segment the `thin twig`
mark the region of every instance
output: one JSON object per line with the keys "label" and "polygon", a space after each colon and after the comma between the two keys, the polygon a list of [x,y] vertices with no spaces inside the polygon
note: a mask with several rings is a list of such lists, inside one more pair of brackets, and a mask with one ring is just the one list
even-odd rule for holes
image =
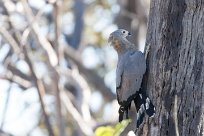
{"label": "thin twig", "polygon": [[3,111],[2,119],[0,127],[0,129],[2,129],[4,124],[5,119],[8,106],[9,103],[10,93],[12,86],[11,84],[10,84],[7,90],[7,95],[4,108]]}
{"label": "thin twig", "polygon": [[11,71],[7,71],[5,75],[1,75],[0,73],[0,79],[8,80],[8,81],[18,84],[20,88],[22,88],[24,90],[30,88],[32,86],[32,82],[29,81],[24,79],[21,77],[17,75],[14,75]]}
{"label": "thin twig", "polygon": [[32,81],[32,77],[29,75],[27,75],[22,72],[20,72],[22,71],[18,69],[10,63],[8,63],[7,66],[7,70],[11,71],[13,75],[19,76],[21,78],[27,81]]}
{"label": "thin twig", "polygon": [[90,127],[90,123],[88,123],[84,122],[83,118],[81,116],[74,106],[73,105],[70,100],[66,94],[64,90],[62,91],[61,92],[61,96],[63,104],[65,105],[66,109],[71,116],[74,120],[85,135],[93,135],[93,131],[91,125]]}
{"label": "thin twig", "polygon": [[15,53],[16,52],[18,55],[20,53],[20,49],[17,42],[15,40],[10,34],[4,27],[0,27],[0,33],[8,42],[11,46]]}
{"label": "thin twig", "polygon": [[79,85],[80,85],[81,89],[82,98],[81,100],[80,107],[82,115],[82,117],[83,117],[85,121],[90,121],[91,119],[91,115],[88,104],[89,98],[90,100],[91,91],[89,87],[87,82],[86,81],[80,74],[77,68],[76,68],[72,70],[72,77],[76,79],[74,80],[77,80]]}
{"label": "thin twig", "polygon": [[[12,23],[11,19],[10,15],[11,17],[10,13],[11,14],[9,10],[8,11],[8,6],[4,5],[6,4],[5,0],[2,4],[5,10],[5,13],[8,17],[8,24],[10,29],[13,30],[11,29],[15,30],[15,28],[13,24]],[[19,35],[20,35],[18,31],[14,31],[14,34],[13,32],[12,36],[15,40],[17,43],[18,44],[20,44]]]}
{"label": "thin twig", "polygon": [[69,77],[72,82],[71,84],[73,84],[75,86],[80,86],[76,88],[78,92],[79,90],[82,95],[82,97],[76,98],[77,100],[76,99],[77,107],[76,105],[77,110],[81,113],[84,120],[87,121],[91,121],[91,115],[88,104],[89,98],[90,100],[91,91],[89,87],[87,82],[86,81],[83,77],[84,76],[81,76],[76,68],[73,68],[73,69],[69,71],[68,69],[62,69],[62,67],[59,71],[59,74],[65,76],[65,77]]}
{"label": "thin twig", "polygon": [[90,83],[101,92],[104,97],[107,101],[111,101],[115,99],[115,94],[105,85],[104,80],[95,73],[95,72],[84,67],[79,57],[81,55],[78,52],[71,47],[67,45],[64,45],[66,46],[62,46],[64,47],[64,51],[65,55],[73,61],[74,61],[74,62],[78,67],[80,73],[84,76],[86,80]]}
{"label": "thin twig", "polygon": [[26,42],[29,35],[31,31],[31,28],[34,22],[35,23],[43,14],[43,12],[45,8],[44,6],[43,8],[41,8],[33,19],[30,24],[28,24],[27,28],[24,29],[26,30],[24,30],[22,35],[21,42],[22,43],[24,44]]}
{"label": "thin twig", "polygon": [[[64,120],[63,119],[61,107],[61,100],[60,96],[59,81],[59,76],[56,70],[54,69],[53,69],[55,72],[56,85],[57,87],[55,91],[56,100],[57,118],[57,124],[59,132],[59,136],[64,136],[66,135],[65,132]],[[60,11],[61,1],[56,1],[54,4],[54,14],[55,20],[54,18],[55,22],[55,50],[57,53],[59,57],[59,44],[60,28]]]}
{"label": "thin twig", "polygon": [[48,40],[41,34],[39,26],[37,23],[38,22],[31,22],[34,20],[34,16],[31,9],[30,8],[26,0],[22,0],[22,2],[26,15],[27,18],[29,23],[30,24],[33,31],[36,36],[38,41],[43,48],[44,48],[48,55],[50,63],[52,66],[56,66],[58,63],[58,59],[56,53]]}
{"label": "thin twig", "polygon": [[40,100],[41,106],[45,119],[45,123],[47,127],[48,132],[50,136],[54,136],[54,135],[49,119],[46,109],[45,110],[45,105],[43,101],[43,97],[42,97],[45,92],[45,89],[43,84],[41,80],[37,78],[37,77],[34,71],[32,63],[30,60],[29,55],[28,57],[27,51],[25,47],[25,45],[23,45],[23,54],[24,52],[26,62],[27,62],[30,69],[33,77],[34,77],[34,82],[36,86],[38,91],[38,95]]}

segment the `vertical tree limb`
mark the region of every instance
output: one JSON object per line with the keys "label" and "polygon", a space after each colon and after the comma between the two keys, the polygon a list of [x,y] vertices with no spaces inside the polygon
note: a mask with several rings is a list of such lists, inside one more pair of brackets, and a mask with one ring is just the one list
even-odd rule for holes
{"label": "vertical tree limb", "polygon": [[44,102],[43,101],[43,97],[42,97],[45,92],[45,89],[43,83],[40,79],[38,79],[34,71],[32,63],[30,60],[29,55],[28,57],[27,51],[25,47],[25,44],[23,47],[23,54],[24,52],[26,62],[27,62],[30,69],[33,77],[34,77],[34,82],[37,88],[38,92],[39,99],[41,104],[41,106],[45,120],[45,123],[47,127],[48,132],[50,136],[54,136],[54,134],[50,123],[49,118],[47,114],[47,113]]}
{"label": "vertical tree limb", "polygon": [[37,39],[40,44],[45,50],[47,52],[50,63],[52,66],[56,66],[58,63],[58,59],[57,55],[55,51],[48,40],[41,34],[39,30],[40,30],[40,29],[37,23],[35,22],[31,22],[35,20],[34,19],[32,11],[29,6],[26,0],[22,0],[22,2],[26,15],[27,18],[30,25],[31,25],[32,31],[33,29],[35,36],[36,34]]}
{"label": "vertical tree limb", "polygon": [[20,49],[17,42],[15,40],[4,27],[0,27],[0,33],[7,41],[11,46],[14,52],[18,54],[20,53]]}
{"label": "vertical tree limb", "polygon": [[[55,81],[53,82],[56,82],[56,88],[55,92],[56,102],[57,116],[56,120],[59,132],[59,136],[64,136],[66,135],[65,132],[64,120],[63,119],[61,105],[61,101],[59,85],[59,76],[56,70],[54,69],[53,68],[54,73],[54,77]],[[60,54],[59,49],[60,43],[59,43],[60,29],[60,9],[61,1],[56,1],[54,4],[54,12],[55,20],[54,18],[55,22],[55,43],[54,48],[55,46],[55,51],[56,51],[58,55],[58,59]],[[59,62],[58,60],[58,64],[59,66]]]}
{"label": "vertical tree limb", "polygon": [[88,136],[91,135],[93,135],[93,131],[91,125],[90,127],[90,123],[84,122],[83,118],[81,116],[74,106],[73,105],[66,94],[65,95],[65,91],[62,91],[61,96],[63,104],[65,105],[66,109],[74,120],[75,120],[77,124],[83,133],[84,134]]}
{"label": "vertical tree limb", "polygon": [[[204,112],[203,108],[204,106],[203,99],[204,88],[203,84],[204,80],[204,17],[204,3],[200,1],[182,0],[179,1],[175,0],[167,0],[163,1],[157,0],[152,0],[151,4],[147,35],[146,45],[149,49],[147,57],[147,90],[156,108],[156,113],[154,119],[145,121],[146,127],[141,127],[139,130],[138,135],[143,135],[145,132],[147,136],[154,135],[167,135],[171,136],[178,135],[193,136],[191,135],[199,136],[203,136],[204,132]],[[177,112],[176,114],[178,120],[175,123],[174,119],[175,113],[173,112]],[[177,99],[177,104],[173,102],[176,95]],[[179,109],[176,111],[174,110],[175,104]],[[175,129],[178,124],[178,131]]]}

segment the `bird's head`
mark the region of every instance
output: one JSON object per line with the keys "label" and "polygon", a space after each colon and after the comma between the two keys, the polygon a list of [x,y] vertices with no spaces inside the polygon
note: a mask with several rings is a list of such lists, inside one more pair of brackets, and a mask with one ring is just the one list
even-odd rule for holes
{"label": "bird's head", "polygon": [[109,37],[108,42],[112,42],[114,39],[118,39],[125,38],[128,36],[131,36],[130,32],[126,31],[128,30],[123,29],[119,29],[111,33]]}

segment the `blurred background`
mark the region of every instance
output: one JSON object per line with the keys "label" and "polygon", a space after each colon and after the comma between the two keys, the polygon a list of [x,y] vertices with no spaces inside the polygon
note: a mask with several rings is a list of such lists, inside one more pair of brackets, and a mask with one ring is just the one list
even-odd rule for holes
{"label": "blurred background", "polygon": [[23,136],[46,136],[50,135],[63,136],[81,136],[85,135],[89,136],[94,135],[94,131],[99,127],[108,125],[113,126],[118,122],[118,106],[115,93],[115,71],[117,63],[117,54],[107,42],[110,33],[119,28],[123,28],[131,32],[132,36],[128,39],[136,45],[140,51],[144,50],[147,22],[149,7],[149,0],[1,0],[0,3],[0,136],[6,135]]}

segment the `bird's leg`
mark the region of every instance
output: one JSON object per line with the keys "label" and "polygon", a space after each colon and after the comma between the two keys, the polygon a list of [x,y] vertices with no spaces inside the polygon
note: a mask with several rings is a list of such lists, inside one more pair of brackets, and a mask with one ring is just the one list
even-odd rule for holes
{"label": "bird's leg", "polygon": [[119,111],[119,122],[121,122],[122,121],[124,116],[124,111],[125,113],[125,119],[129,119],[128,112],[130,105],[129,103],[128,105],[124,105],[126,106],[122,105],[120,106]]}
{"label": "bird's leg", "polygon": [[126,119],[129,119],[128,112],[128,108],[126,108]]}
{"label": "bird's leg", "polygon": [[131,106],[131,101],[128,105],[127,107],[126,105],[126,119],[129,119],[128,113],[128,109],[129,111]]}
{"label": "bird's leg", "polygon": [[125,107],[121,105],[118,112],[119,112],[119,121],[120,123],[123,119],[124,111],[125,111]]}

